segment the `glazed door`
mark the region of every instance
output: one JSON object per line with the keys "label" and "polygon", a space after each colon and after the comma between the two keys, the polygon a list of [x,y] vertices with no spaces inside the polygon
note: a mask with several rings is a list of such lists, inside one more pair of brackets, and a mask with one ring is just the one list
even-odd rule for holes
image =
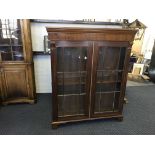
{"label": "glazed door", "polygon": [[125,42],[95,42],[94,45],[94,49],[96,53],[93,56],[93,71],[92,79],[93,77],[92,90],[92,106],[91,111],[92,117],[99,116],[103,116],[107,114],[105,113],[110,113],[119,112],[121,105],[119,104],[123,104],[120,97],[121,97],[122,92],[121,91],[122,84],[124,71],[124,66],[127,50],[127,45],[129,45]]}
{"label": "glazed door", "polygon": [[22,30],[22,20],[16,19],[0,19],[0,61],[6,62],[9,61],[15,62],[16,61],[23,61],[24,59],[24,49],[23,45]]}
{"label": "glazed door", "polygon": [[54,121],[61,120],[85,118],[88,117],[89,113],[89,103],[90,96],[89,98],[90,88],[90,79],[91,63],[92,47],[90,42],[78,42],[64,41],[60,41],[53,44],[51,44],[53,50],[52,51],[52,68],[53,72],[52,77],[53,103],[53,115],[54,113],[53,119]]}

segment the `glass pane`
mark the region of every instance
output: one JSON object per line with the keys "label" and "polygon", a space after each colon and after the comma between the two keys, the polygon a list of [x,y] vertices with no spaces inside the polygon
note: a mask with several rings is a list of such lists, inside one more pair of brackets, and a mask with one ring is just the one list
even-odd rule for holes
{"label": "glass pane", "polygon": [[[72,47],[60,48],[61,47],[57,48],[57,66],[58,72],[69,72],[84,71],[86,70],[86,66],[87,52],[87,48],[85,47],[82,48],[78,47]],[[63,62],[63,66],[62,64]]]}
{"label": "glass pane", "polygon": [[95,100],[96,98],[95,102],[98,104],[95,104],[95,113],[101,113],[111,111],[118,111],[118,107],[119,103],[120,92],[113,92],[109,93],[96,93]]}
{"label": "glass pane", "polygon": [[118,65],[120,53],[120,48],[118,47],[101,47],[99,50],[99,57],[98,66],[98,70],[114,70],[118,68]]}
{"label": "glass pane", "polygon": [[14,46],[22,46],[22,41],[21,34],[17,34],[19,35],[16,35],[16,38],[12,38],[11,40],[11,44]]}
{"label": "glass pane", "polygon": [[87,73],[86,69],[87,57],[87,51],[88,51],[86,47],[80,48],[82,47],[68,47],[60,48],[61,47],[57,48],[57,76],[58,86],[57,90],[58,94],[57,100],[58,98],[58,115],[60,116],[73,115],[84,115],[85,111],[84,106],[85,108],[86,101],[85,103],[86,93],[86,79]]}
{"label": "glass pane", "polygon": [[108,94],[102,93],[96,93],[96,97],[95,95],[96,99],[95,102],[98,104],[95,104],[95,113],[102,113],[108,111],[112,111],[113,109],[114,95],[114,93],[106,93]]}
{"label": "glass pane", "polygon": [[122,75],[122,71],[110,71],[112,70],[108,71],[109,70],[105,71],[106,70],[102,71],[104,70],[100,70],[98,71],[97,72],[97,83],[101,83],[105,82],[103,83],[110,82],[114,82],[121,81]]}
{"label": "glass pane", "polygon": [[0,19],[0,52],[2,61],[19,61],[24,59],[23,54],[22,40],[21,36],[21,31],[20,20],[16,19]]}
{"label": "glass pane", "polygon": [[23,53],[22,55],[23,49],[23,47],[21,46],[13,46],[12,50],[13,52],[14,58],[14,62],[15,60],[18,61],[24,60]]}
{"label": "glass pane", "polygon": [[119,83],[112,82],[114,83],[97,83],[96,86],[96,92],[109,92],[120,91],[120,83],[118,82]]}
{"label": "glass pane", "polygon": [[99,50],[99,58],[97,68],[96,87],[95,104],[95,108],[94,113],[102,113],[110,111],[114,111],[118,109],[119,98],[121,86],[121,82],[122,78],[123,70],[125,55],[126,48],[118,47],[100,47]]}
{"label": "glass pane", "polygon": [[119,70],[123,70],[124,63],[126,51],[126,47],[122,47],[120,50],[120,55],[119,66]]}
{"label": "glass pane", "polygon": [[11,47],[9,46],[6,47],[0,46],[0,50],[1,58],[2,60],[11,61],[13,58],[13,53],[11,51]]}

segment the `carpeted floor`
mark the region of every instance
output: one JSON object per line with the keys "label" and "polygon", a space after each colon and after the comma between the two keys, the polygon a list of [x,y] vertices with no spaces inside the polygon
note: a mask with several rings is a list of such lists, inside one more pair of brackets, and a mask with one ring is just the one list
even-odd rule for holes
{"label": "carpeted floor", "polygon": [[155,85],[150,85],[144,86],[127,87],[127,92],[128,104],[124,105],[124,122],[119,122],[116,120],[102,120],[83,122],[68,124],[62,125],[57,129],[53,130],[50,125],[51,119],[51,94],[38,94],[38,103],[34,105],[24,104],[10,105],[1,107],[0,112],[0,134],[3,135],[44,135],[103,135],[141,135],[145,134],[150,135],[155,134]]}

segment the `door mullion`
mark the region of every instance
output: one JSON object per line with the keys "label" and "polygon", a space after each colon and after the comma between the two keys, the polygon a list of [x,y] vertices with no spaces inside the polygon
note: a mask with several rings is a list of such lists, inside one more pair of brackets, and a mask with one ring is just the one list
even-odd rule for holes
{"label": "door mullion", "polygon": [[93,42],[92,45],[92,59],[91,68],[91,72],[90,77],[91,75],[90,90],[90,99],[89,114],[89,118],[91,118],[94,112],[95,100],[95,96],[96,82],[95,83],[96,79],[96,70],[97,64],[98,54],[98,50],[95,48],[97,48],[96,46],[96,42]]}

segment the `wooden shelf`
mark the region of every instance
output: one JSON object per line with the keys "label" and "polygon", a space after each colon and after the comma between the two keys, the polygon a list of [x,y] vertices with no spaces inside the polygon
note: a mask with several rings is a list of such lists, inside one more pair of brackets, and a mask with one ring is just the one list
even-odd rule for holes
{"label": "wooden shelf", "polygon": [[[65,86],[74,85],[85,85],[87,83],[85,82],[68,82],[70,81],[64,83]],[[63,86],[63,83],[59,83],[58,81],[58,85],[61,86]]]}
{"label": "wooden shelf", "polygon": [[67,72],[59,72],[58,70],[57,74],[77,74],[75,73],[81,74],[79,73],[83,74],[81,73],[87,73],[87,71],[79,71]]}
{"label": "wooden shelf", "polygon": [[[14,28],[16,29],[10,29],[9,30],[14,31],[13,30],[15,31],[20,30],[22,29],[19,28]],[[0,30],[8,30],[7,28],[0,28]]]}
{"label": "wooden shelf", "polygon": [[[66,85],[83,85],[87,83],[85,82],[80,82],[82,83],[78,82],[68,82],[70,81],[64,83]],[[98,84],[104,84],[117,83],[121,83],[121,81],[104,81],[102,82],[95,82]],[[63,85],[63,83],[60,83],[58,82],[59,87],[60,86]]]}
{"label": "wooden shelf", "polygon": [[18,47],[22,47],[24,45],[15,45],[9,44],[11,45],[5,44],[0,44],[0,47],[12,47],[10,46]]}
{"label": "wooden shelf", "polygon": [[111,93],[120,93],[120,91],[116,91],[118,90],[114,91],[108,91],[96,92],[96,94],[100,94]]}
{"label": "wooden shelf", "polygon": [[71,96],[79,95],[83,96],[81,95],[86,95],[86,93],[80,93],[78,94],[68,94],[58,95],[58,97],[67,96]]}
{"label": "wooden shelf", "polygon": [[114,81],[97,81],[96,83],[100,84],[100,83],[104,84],[105,83],[120,83],[121,81],[122,80],[118,80]]}
{"label": "wooden shelf", "polygon": [[115,72],[123,72],[125,70],[113,70],[105,69],[103,70],[95,70],[98,72],[108,72],[106,71],[114,73]]}

